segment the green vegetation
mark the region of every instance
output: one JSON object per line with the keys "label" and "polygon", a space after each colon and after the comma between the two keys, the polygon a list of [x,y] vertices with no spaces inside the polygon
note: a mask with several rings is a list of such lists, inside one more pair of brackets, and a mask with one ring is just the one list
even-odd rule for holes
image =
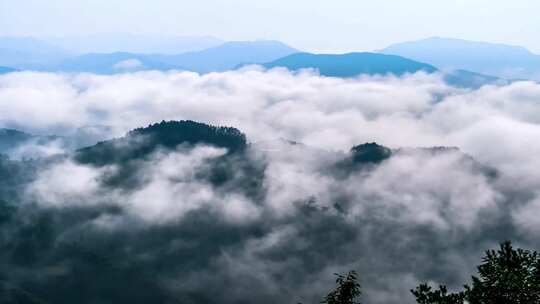
{"label": "green vegetation", "polygon": [[440,286],[438,290],[433,290],[425,284],[420,285],[413,292],[419,304],[458,303],[483,304],[495,304],[499,303],[512,304],[519,304],[523,303],[534,304],[540,303],[540,259],[537,252],[521,249],[514,249],[510,242],[501,243],[499,250],[488,250],[483,258],[482,264],[478,266],[478,276],[472,276],[472,285],[464,285],[464,291],[456,293],[446,293],[446,286]]}
{"label": "green vegetation", "polygon": [[387,159],[392,155],[392,151],[390,149],[375,143],[365,143],[365,144],[354,146],[351,151],[353,158],[353,163],[370,163],[377,164]]}
{"label": "green vegetation", "polygon": [[160,123],[153,124],[145,128],[139,128],[131,131],[124,137],[118,139],[102,142],[90,147],[78,150],[76,158],[79,162],[93,164],[98,166],[116,163],[124,163],[131,160],[144,158],[160,148],[169,149],[174,149],[181,145],[191,145],[204,144],[227,149],[230,153],[244,150],[247,145],[246,137],[242,132],[237,129],[229,127],[218,127],[192,121],[163,121]]}
{"label": "green vegetation", "polygon": [[[498,250],[488,250],[481,263],[478,267],[478,276],[472,276],[472,285],[464,285],[464,290],[457,292],[449,292],[446,286],[442,285],[435,289],[424,282],[411,291],[418,304],[534,304],[540,303],[540,258],[537,252],[521,249],[515,249],[510,242],[503,242]],[[336,282],[338,286],[325,297],[321,303],[332,304],[347,304],[360,303],[354,300],[361,295],[361,291],[356,272],[352,271],[345,275],[338,275]]]}
{"label": "green vegetation", "polygon": [[321,303],[332,304],[359,304],[361,303],[354,300],[361,295],[361,286],[358,282],[357,273],[354,271],[350,271],[347,275],[335,274],[337,277],[336,281],[337,287],[326,296]]}

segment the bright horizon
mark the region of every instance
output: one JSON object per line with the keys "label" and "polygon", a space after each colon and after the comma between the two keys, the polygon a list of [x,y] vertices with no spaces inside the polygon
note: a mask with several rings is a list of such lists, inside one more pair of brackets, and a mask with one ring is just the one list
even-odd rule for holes
{"label": "bright horizon", "polygon": [[110,0],[97,0],[87,4],[80,1],[54,0],[49,1],[27,0],[15,1],[0,0],[0,36],[29,36],[38,38],[120,33],[159,36],[211,36],[228,41],[239,40],[278,40],[297,48],[309,51],[330,52],[364,51],[380,49],[394,43],[421,39],[436,36],[523,46],[536,53],[540,53],[540,40],[535,39],[540,22],[536,15],[540,8],[540,1],[518,0],[504,3],[482,0],[465,1],[461,0],[444,3],[423,0],[401,1],[383,0],[376,3],[347,0],[329,1],[313,1],[301,0],[291,3],[284,1],[262,1],[232,0],[225,2],[214,0],[202,0],[195,3],[181,3],[169,0],[144,1]]}

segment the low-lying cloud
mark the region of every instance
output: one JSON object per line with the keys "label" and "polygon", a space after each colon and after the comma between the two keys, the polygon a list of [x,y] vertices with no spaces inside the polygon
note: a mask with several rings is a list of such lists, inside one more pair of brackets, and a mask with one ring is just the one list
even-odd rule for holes
{"label": "low-lying cloud", "polygon": [[[131,187],[113,186],[105,182],[120,169],[114,165],[102,167],[79,164],[70,156],[60,157],[42,166],[24,187],[23,206],[18,217],[9,222],[10,235],[2,235],[0,241],[12,250],[2,256],[0,271],[11,272],[0,279],[21,283],[32,281],[29,265],[13,258],[18,244],[32,244],[31,250],[42,253],[29,264],[42,270],[49,283],[40,282],[39,288],[67,288],[65,281],[79,271],[80,282],[93,282],[106,272],[135,285],[151,280],[148,290],[155,292],[154,299],[192,303],[237,303],[316,302],[332,285],[331,273],[358,269],[364,287],[366,303],[413,303],[407,291],[423,280],[459,287],[473,271],[483,251],[508,238],[528,248],[540,248],[538,216],[540,176],[540,144],[533,140],[540,136],[540,85],[530,82],[519,82],[504,86],[486,86],[475,91],[449,87],[437,75],[417,74],[400,77],[362,77],[351,79],[324,78],[310,72],[294,73],[279,69],[265,71],[254,68],[231,72],[206,74],[145,72],[110,76],[21,73],[0,75],[0,124],[33,132],[70,134],[79,127],[98,125],[108,137],[121,136],[125,131],[157,121],[187,119],[240,128],[252,143],[243,156],[224,159],[226,150],[208,146],[180,147],[173,151],[159,151],[135,163],[137,179]],[[374,141],[395,149],[392,157],[379,164],[369,164],[350,171],[339,168],[353,145]],[[87,259],[67,250],[74,243],[80,252],[89,252],[111,264],[107,270],[86,270]],[[225,162],[237,169],[223,185],[208,179],[214,167]],[[31,241],[19,230],[35,230],[41,218],[51,230],[46,242]],[[427,146],[455,146],[459,149],[409,149]],[[121,283],[97,282],[94,291],[106,283],[121,289]],[[43,298],[54,299],[52,294],[42,291]]]}

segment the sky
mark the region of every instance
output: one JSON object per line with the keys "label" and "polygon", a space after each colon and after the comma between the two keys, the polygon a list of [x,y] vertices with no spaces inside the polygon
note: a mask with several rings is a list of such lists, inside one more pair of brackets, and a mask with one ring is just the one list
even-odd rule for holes
{"label": "sky", "polygon": [[96,0],[90,1],[58,0],[0,0],[0,35],[15,36],[74,36],[109,33],[133,33],[137,34],[213,36],[226,40],[277,39],[304,50],[326,50],[330,51],[369,50],[382,48],[392,43],[437,36],[505,43],[524,46],[540,54],[540,39],[536,39],[540,21],[537,14],[540,9],[540,2],[533,0],[502,1],[498,0],[456,0],[448,1],[414,0],[405,1],[397,0],[364,1],[354,0],[297,0],[293,1],[277,0],[229,0],[225,1],[215,0],[182,1],[174,0]]}

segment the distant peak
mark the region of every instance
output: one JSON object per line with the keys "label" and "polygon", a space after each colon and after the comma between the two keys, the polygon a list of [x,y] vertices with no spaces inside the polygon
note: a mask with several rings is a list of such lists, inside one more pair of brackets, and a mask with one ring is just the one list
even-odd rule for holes
{"label": "distant peak", "polygon": [[231,153],[243,151],[247,145],[246,136],[236,128],[228,127],[214,126],[189,120],[184,120],[180,121],[162,121],[158,123],[150,124],[149,126],[135,129],[127,133],[125,137],[117,139],[101,142],[96,145],[78,150],[77,161],[84,163],[92,163],[98,165],[102,165],[139,159],[143,158],[151,154],[158,149],[163,148],[169,150],[173,150],[182,145],[194,145],[203,144],[227,149]]}
{"label": "distant peak", "polygon": [[370,143],[367,143],[355,146],[351,150],[353,161],[355,163],[379,163],[390,157],[392,154],[392,150],[388,148],[373,142]]}

